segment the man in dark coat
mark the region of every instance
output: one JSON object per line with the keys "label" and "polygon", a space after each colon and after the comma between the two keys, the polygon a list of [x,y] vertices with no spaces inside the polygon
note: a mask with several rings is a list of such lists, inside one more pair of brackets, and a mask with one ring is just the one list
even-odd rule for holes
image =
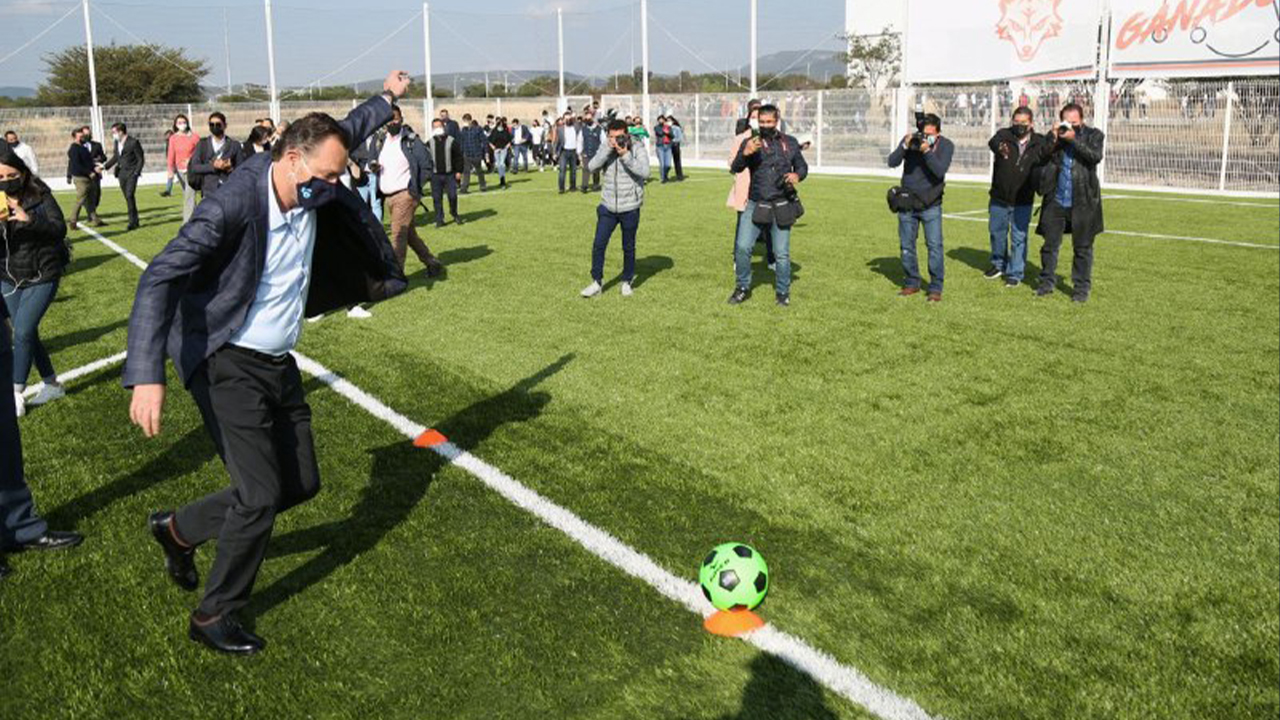
{"label": "man in dark coat", "polygon": [[1052,294],[1056,284],[1056,267],[1064,233],[1072,234],[1073,260],[1072,273],[1073,301],[1086,302],[1090,297],[1094,239],[1104,231],[1102,198],[1097,169],[1103,160],[1105,137],[1102,131],[1084,125],[1082,107],[1072,102],[1063,108],[1059,116],[1063,124],[1050,133],[1048,140],[1052,145],[1051,154],[1042,172],[1040,191],[1044,199],[1036,232],[1045,238],[1041,253],[1042,270],[1036,295],[1042,297]]}
{"label": "man in dark coat", "polygon": [[123,385],[133,390],[130,417],[150,438],[160,431],[166,377],[165,346],[183,383],[189,388],[230,476],[231,486],[174,512],[157,512],[150,517],[151,532],[164,551],[169,577],[186,591],[199,585],[194,556],[197,546],[216,538],[217,550],[201,603],[189,619],[189,637],[226,653],[251,654],[264,648],[264,640],[241,626],[233,614],[247,603],[277,514],[315,495],[320,486],[310,416],[293,351],[305,317],[361,302],[380,301],[407,288],[383,228],[363,201],[339,182],[348,167],[348,151],[392,118],[392,103],[408,89],[409,74],[397,71],[387,77],[384,93],[357,107],[341,122],[317,112],[293,122],[270,153],[258,153],[236,170],[216,193],[207,196],[175,239],[154,258],[140,280],[130,321]]}
{"label": "man in dark coat", "polygon": [[111,126],[114,143],[113,157],[104,165],[104,170],[114,170],[126,202],[128,213],[128,223],[127,230],[136,230],[139,226],[139,218],[135,196],[137,184],[145,163],[145,156],[141,143],[128,133],[125,123],[119,122]]}

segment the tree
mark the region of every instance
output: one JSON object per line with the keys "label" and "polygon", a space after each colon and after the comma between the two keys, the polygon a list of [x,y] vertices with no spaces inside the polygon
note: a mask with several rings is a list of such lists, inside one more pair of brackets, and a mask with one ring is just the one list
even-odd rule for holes
{"label": "tree", "polygon": [[[201,102],[204,96],[199,83],[210,72],[203,61],[188,58],[181,49],[167,48],[157,44],[135,45],[111,45],[95,47],[94,55],[99,103],[109,105]],[[91,104],[86,46],[77,46],[44,56],[47,69],[46,82],[39,87],[37,97],[45,105],[79,106]]]}
{"label": "tree", "polygon": [[878,96],[884,89],[897,83],[901,67],[901,37],[887,26],[880,34],[868,36],[864,35],[842,36],[849,42],[848,51],[839,56],[849,67],[848,81],[851,86],[861,86],[874,96]]}

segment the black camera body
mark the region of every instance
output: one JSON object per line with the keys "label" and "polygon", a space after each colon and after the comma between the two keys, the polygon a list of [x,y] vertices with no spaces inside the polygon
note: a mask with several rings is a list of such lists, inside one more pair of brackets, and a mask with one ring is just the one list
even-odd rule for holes
{"label": "black camera body", "polygon": [[630,150],[632,146],[632,138],[629,132],[625,132],[620,136],[618,136],[614,142],[619,149],[625,149]]}
{"label": "black camera body", "polygon": [[918,111],[914,113],[916,132],[912,134],[907,143],[907,150],[915,152],[923,152],[924,147],[931,144],[928,135],[923,131],[926,125],[932,124],[940,130],[941,128],[941,120],[937,116]]}

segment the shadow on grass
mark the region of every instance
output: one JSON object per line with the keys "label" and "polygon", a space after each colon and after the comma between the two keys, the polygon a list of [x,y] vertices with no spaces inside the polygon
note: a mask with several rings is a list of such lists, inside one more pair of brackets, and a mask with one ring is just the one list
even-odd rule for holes
{"label": "shadow on grass", "polygon": [[[958,247],[947,251],[946,256],[963,263],[973,269],[984,272],[991,267],[990,257],[990,251],[976,248]],[[1028,260],[1025,266],[1023,278],[1023,284],[1032,290],[1037,284],[1041,270],[1039,266]],[[1032,256],[1029,247],[1028,257]]]}
{"label": "shadow on grass", "polygon": [[447,281],[450,267],[482,259],[490,255],[494,252],[488,245],[478,245],[467,247],[455,248],[441,252],[436,257],[444,266],[443,271],[437,276],[428,276],[426,267],[422,267],[408,276],[410,290],[420,286],[429,289],[438,282]]}
{"label": "shadow on grass", "polygon": [[[322,549],[320,553],[254,596],[245,613],[247,622],[264,615],[278,605],[301,593],[374,548],[391,532],[408,518],[448,461],[434,450],[416,448],[407,440],[371,450],[373,462],[369,481],[348,518],[288,533],[272,542],[268,556],[277,557]],[[477,447],[503,425],[529,421],[539,416],[551,398],[547,393],[534,391],[538,385],[564,368],[575,357],[570,353],[500,393],[470,405],[439,424],[437,428],[458,449],[464,451]]]}
{"label": "shadow on grass", "polygon": [[780,718],[802,718],[806,720],[835,720],[836,715],[826,704],[822,689],[811,677],[774,656],[762,653],[753,660],[750,667],[752,675],[744,689],[740,708],[736,714],[722,716],[719,720],[774,720]]}
{"label": "shadow on grass", "polygon": [[126,317],[99,327],[84,329],[62,334],[49,339],[41,339],[48,353],[53,353],[82,344],[95,341],[116,330],[127,326],[129,321]]}
{"label": "shadow on grass", "polygon": [[[101,511],[115,502],[145,490],[162,482],[187,475],[198,470],[217,455],[214,446],[203,425],[198,425],[165,449],[161,454],[127,475],[100,486],[52,510],[46,516],[50,526],[69,529],[75,527],[77,523]],[[139,517],[139,527],[145,518]]]}
{"label": "shadow on grass", "polygon": [[[638,288],[654,276],[666,270],[672,269],[676,264],[671,257],[662,255],[653,255],[636,259],[635,274],[632,284],[633,288]],[[606,291],[623,281],[620,275],[604,284],[603,290]]]}

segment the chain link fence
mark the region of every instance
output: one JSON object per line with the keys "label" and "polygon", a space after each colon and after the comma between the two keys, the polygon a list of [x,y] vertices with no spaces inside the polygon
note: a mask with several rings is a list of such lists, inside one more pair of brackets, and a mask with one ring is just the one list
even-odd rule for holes
{"label": "chain link fence", "polygon": [[[1058,110],[1069,101],[1083,105],[1088,123],[1106,129],[1108,139],[1103,173],[1107,185],[1194,191],[1280,194],[1280,77],[1260,78],[1111,83],[1102,94],[1094,82],[894,87],[875,94],[861,89],[759,93],[762,100],[779,105],[787,132],[812,144],[805,154],[812,166],[832,171],[886,173],[885,156],[912,126],[911,113],[917,109],[938,114],[944,121],[943,133],[957,145],[951,172],[953,177],[985,178],[992,159],[986,142],[998,127],[1008,123],[1013,109],[1024,104],[1033,110],[1037,129],[1044,132],[1056,124]],[[651,94],[649,127],[658,115],[675,115],[685,130],[684,156],[689,162],[715,166],[728,160],[736,122],[746,114],[746,93]],[[188,114],[197,133],[204,129],[208,114],[216,109],[226,114],[232,137],[244,138],[256,119],[270,114],[267,102],[218,105],[165,105],[101,108],[105,125],[123,120],[146,149],[148,173],[165,171],[165,134],[178,113]],[[89,108],[0,108],[0,129],[16,131],[38,156],[41,175],[53,182],[63,177],[72,127],[89,123]],[[448,108],[456,120],[467,112],[482,120],[487,113],[531,121],[546,111],[556,115],[556,97],[436,100],[436,109]],[[341,116],[355,104],[351,101],[329,102],[289,101],[280,104],[285,120],[317,110]],[[635,95],[605,95],[601,99],[602,110],[616,109],[620,115],[641,114],[642,98]],[[403,108],[407,124],[425,131],[421,101],[406,101]],[[586,98],[574,98],[573,109],[580,109]]]}

